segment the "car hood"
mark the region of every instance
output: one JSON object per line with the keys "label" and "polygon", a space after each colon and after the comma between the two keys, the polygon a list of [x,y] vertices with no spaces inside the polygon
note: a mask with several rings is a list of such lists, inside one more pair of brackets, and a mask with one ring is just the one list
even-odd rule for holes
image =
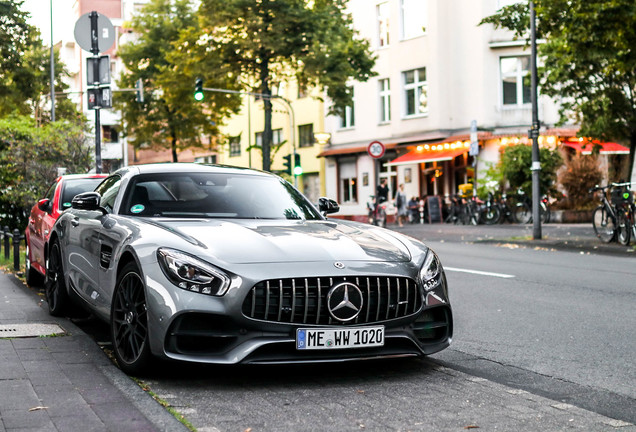
{"label": "car hood", "polygon": [[217,257],[229,263],[236,264],[335,261],[407,262],[412,258],[407,247],[389,231],[372,226],[348,222],[314,221],[245,221],[211,220],[173,220],[155,219],[152,223],[165,229],[202,249],[201,253]]}

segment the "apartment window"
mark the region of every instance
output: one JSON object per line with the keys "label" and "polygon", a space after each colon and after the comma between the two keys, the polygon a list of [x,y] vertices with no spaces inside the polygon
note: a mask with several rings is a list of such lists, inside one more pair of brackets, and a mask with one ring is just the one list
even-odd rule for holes
{"label": "apartment window", "polygon": [[345,203],[357,203],[358,197],[356,167],[355,161],[350,161],[346,162],[341,162],[339,165],[340,187],[340,202]]}
{"label": "apartment window", "polygon": [[500,62],[502,85],[502,101],[504,106],[510,106],[527,104],[531,102],[531,92],[529,67],[530,59],[527,55],[520,57],[509,57],[501,58]]}
{"label": "apartment window", "polygon": [[[283,141],[282,136],[282,129],[276,129],[272,130],[272,145],[277,145],[281,143]],[[262,147],[263,136],[263,132],[257,132],[255,135],[255,145],[259,147]]]}
{"label": "apartment window", "polygon": [[412,70],[403,72],[405,101],[406,103],[405,112],[406,116],[420,115],[428,113],[428,87],[426,79],[426,68]]}
{"label": "apartment window", "polygon": [[229,156],[232,157],[237,157],[241,155],[241,150],[240,135],[238,136],[230,137],[229,140]]}
{"label": "apartment window", "polygon": [[384,2],[376,5],[376,10],[378,30],[378,46],[383,47],[389,45],[390,38],[389,29],[389,21],[390,11],[388,2]]}
{"label": "apartment window", "polygon": [[309,147],[313,146],[314,142],[313,129],[313,124],[302,125],[298,126],[298,139],[299,147]]}
{"label": "apartment window", "polygon": [[501,8],[505,6],[509,6],[521,2],[521,0],[498,0],[498,8]]}
{"label": "apartment window", "polygon": [[425,0],[401,0],[402,39],[408,39],[423,35],[424,35],[426,30],[427,16],[426,6],[428,2]]}
{"label": "apartment window", "polygon": [[342,116],[341,114],[340,121],[340,128],[349,128],[355,126],[355,116],[354,105],[355,101],[353,93],[354,90],[353,87],[349,87],[349,91],[351,92],[352,97],[352,101],[350,105],[344,107],[344,112]]}
{"label": "apartment window", "polygon": [[391,116],[390,83],[389,79],[380,79],[379,82],[380,109],[380,122],[383,123],[389,122],[391,120]]}
{"label": "apartment window", "polygon": [[118,142],[118,133],[116,129],[112,126],[108,125],[102,125],[102,130],[103,142],[106,143],[114,143]]}

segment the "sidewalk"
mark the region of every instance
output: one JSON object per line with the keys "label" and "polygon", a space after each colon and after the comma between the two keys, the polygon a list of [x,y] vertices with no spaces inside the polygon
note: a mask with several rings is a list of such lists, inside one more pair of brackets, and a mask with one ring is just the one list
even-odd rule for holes
{"label": "sidewalk", "polygon": [[188,429],[168,412],[111,362],[94,341],[68,320],[51,317],[48,313],[46,302],[14,276],[0,272],[0,431],[118,431],[184,431]]}
{"label": "sidewalk", "polygon": [[441,241],[487,243],[496,244],[515,244],[521,247],[560,250],[588,254],[601,254],[619,256],[636,256],[636,245],[633,239],[628,247],[615,243],[603,243],[596,236],[590,223],[555,224],[541,224],[541,239],[534,240],[533,225],[508,224],[496,225],[458,225],[439,223],[437,224],[408,224],[401,228],[393,224],[388,225],[387,228],[409,235],[424,241]]}

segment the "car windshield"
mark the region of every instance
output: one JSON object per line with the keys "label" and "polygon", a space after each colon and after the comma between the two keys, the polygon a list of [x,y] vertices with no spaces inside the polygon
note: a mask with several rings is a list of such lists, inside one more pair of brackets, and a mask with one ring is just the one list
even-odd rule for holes
{"label": "car windshield", "polygon": [[140,175],[130,183],[120,213],[128,215],[152,217],[195,217],[257,219],[291,219],[322,220],[321,216],[305,197],[286,182],[273,177],[267,177],[258,175],[218,173],[170,174],[161,173]]}
{"label": "car windshield", "polygon": [[104,178],[78,178],[76,179],[66,179],[64,182],[60,202],[60,211],[71,207],[71,201],[77,194],[94,190]]}

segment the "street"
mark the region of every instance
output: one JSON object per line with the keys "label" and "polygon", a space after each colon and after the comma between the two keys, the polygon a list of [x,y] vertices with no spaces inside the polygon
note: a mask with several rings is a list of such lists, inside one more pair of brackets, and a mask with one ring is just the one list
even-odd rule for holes
{"label": "street", "polygon": [[[583,430],[632,430],[635,421],[636,346],[632,330],[636,325],[636,296],[631,281],[636,273],[632,257],[581,253],[506,242],[481,241],[504,235],[514,238],[517,227],[461,227],[446,225],[413,225],[401,229],[402,233],[424,239],[438,253],[446,269],[455,321],[454,339],[450,348],[429,358],[318,365],[223,367],[165,363],[143,379],[145,384],[162,399],[169,403],[200,431],[263,430],[455,430],[475,426],[485,430],[560,430],[574,427]],[[558,227],[575,237],[577,232],[587,227]],[[592,420],[596,413],[614,421]],[[587,413],[578,417],[576,410]]]}

